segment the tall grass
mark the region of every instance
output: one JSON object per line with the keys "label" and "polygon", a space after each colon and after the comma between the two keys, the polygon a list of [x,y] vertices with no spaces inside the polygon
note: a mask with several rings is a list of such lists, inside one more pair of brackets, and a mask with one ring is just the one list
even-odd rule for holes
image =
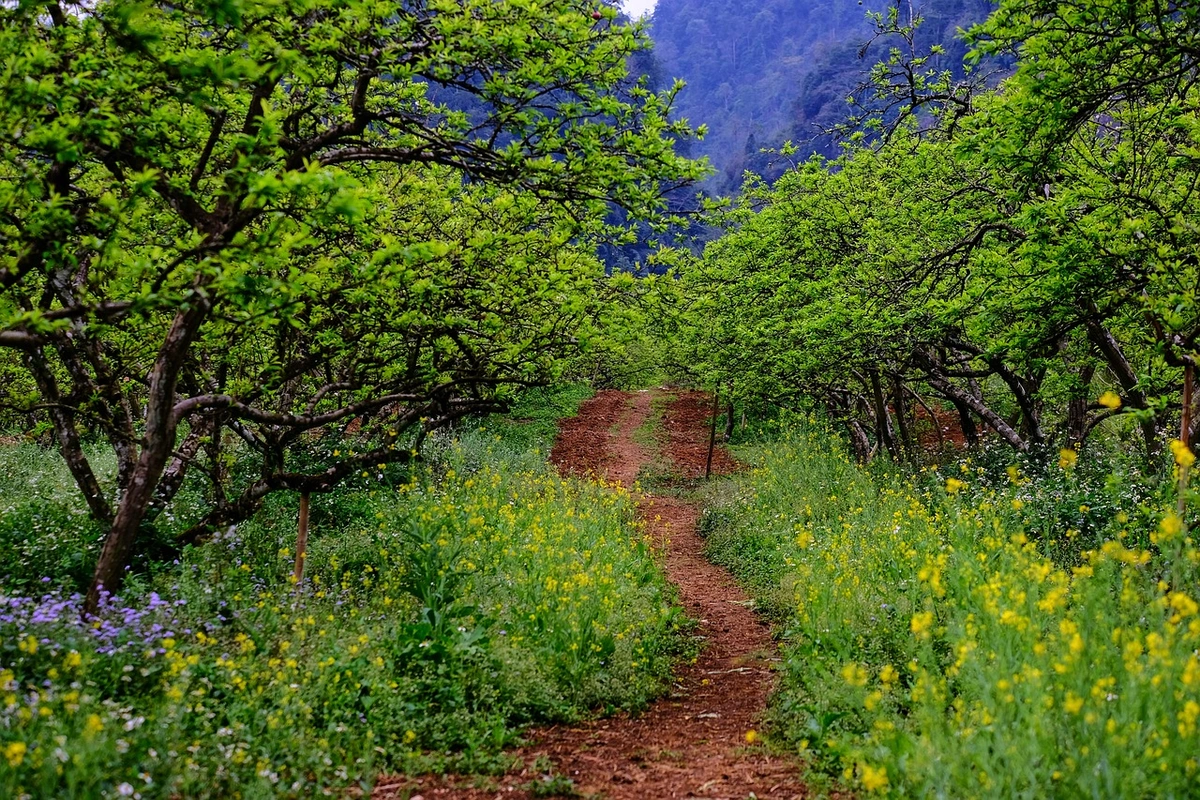
{"label": "tall grass", "polygon": [[[63,460],[54,452],[33,443],[0,444],[0,591],[28,592],[41,588],[44,578],[56,585],[81,586],[86,584],[99,551],[103,528],[89,518],[86,504]],[[88,456],[101,480],[111,480],[115,472],[115,457],[98,448],[89,448]]]}
{"label": "tall grass", "polygon": [[[336,797],[386,771],[494,770],[506,765],[502,752],[530,722],[572,720],[599,710],[638,707],[663,690],[685,624],[674,594],[651,555],[627,492],[559,477],[524,446],[547,447],[546,430],[513,443],[503,429],[486,422],[435,442],[425,467],[398,481],[392,476],[322,497],[316,505],[304,583],[290,580],[295,531],[294,498],[276,496],[257,518],[181,555],[180,563],[132,575],[126,591],[95,619],[80,621],[78,596],[51,588],[31,595],[0,589],[0,797]],[[27,485],[45,474],[31,461],[23,473]],[[55,532],[49,521],[28,546]]]}
{"label": "tall grass", "polygon": [[971,463],[909,475],[897,468],[874,468],[870,474],[850,462],[841,444],[814,423],[794,426],[773,443],[745,446],[737,454],[753,468],[735,479],[704,520],[712,557],[733,569],[783,625],[785,645],[784,678],[773,712],[776,736],[825,771],[868,793],[929,797],[1195,797],[1200,759],[1200,620],[1197,603],[1200,556],[1190,532],[1173,512],[1168,491],[1153,491],[1127,471],[1105,482],[1094,477],[1106,469],[1070,454],[1039,469],[1014,463],[1008,471]]}

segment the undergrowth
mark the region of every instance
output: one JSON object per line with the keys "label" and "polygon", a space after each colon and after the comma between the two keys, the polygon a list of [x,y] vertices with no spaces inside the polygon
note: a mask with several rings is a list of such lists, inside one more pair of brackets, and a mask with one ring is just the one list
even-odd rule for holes
{"label": "undergrowth", "polygon": [[1197,601],[1200,555],[1184,521],[1176,515],[1168,477],[1154,481],[1132,467],[1073,452],[998,466],[995,453],[946,468],[915,471],[888,464],[863,470],[848,458],[844,445],[813,421],[788,426],[771,441],[741,446],[736,454],[752,468],[726,482],[702,522],[712,558],[733,570],[784,630],[783,681],[772,711],[774,736],[817,768],[864,792],[919,797],[1195,797],[1200,748],[1200,619]]}
{"label": "undergrowth", "polygon": [[[86,573],[95,534],[66,501],[36,488],[44,481],[62,482],[51,453],[19,452],[23,471],[6,475],[5,497],[11,508],[45,509],[26,542],[7,545],[6,557],[23,559],[50,539],[66,555],[37,563],[7,564],[8,586],[28,586],[25,572],[47,571],[41,593],[0,589],[0,797],[336,797],[384,772],[497,771],[508,766],[503,753],[527,723],[572,720],[599,711],[641,707],[663,689],[684,622],[673,592],[653,560],[627,492],[558,477],[544,462],[556,416],[572,412],[585,393],[573,392],[528,400],[522,423],[489,420],[429,442],[425,466],[401,478],[390,475],[314,499],[313,524],[303,584],[291,581],[295,527],[294,497],[275,496],[259,516],[166,564],[132,574],[123,593],[95,619],[80,622],[80,599],[70,588],[76,570]],[[5,514],[9,543],[24,518]]]}

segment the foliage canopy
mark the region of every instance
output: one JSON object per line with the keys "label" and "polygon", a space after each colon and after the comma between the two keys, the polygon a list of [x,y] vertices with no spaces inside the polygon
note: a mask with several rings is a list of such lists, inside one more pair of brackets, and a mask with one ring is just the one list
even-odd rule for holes
{"label": "foliage canopy", "polygon": [[[0,9],[0,54],[8,66],[2,80],[0,156],[0,345],[18,353],[31,379],[8,404],[48,415],[61,449],[96,518],[111,526],[89,601],[117,588],[140,529],[191,474],[208,480],[214,509],[199,529],[244,519],[268,491],[321,491],[364,465],[409,458],[413,429],[427,430],[505,400],[505,386],[542,382],[586,335],[600,272],[588,249],[611,202],[624,207],[633,221],[661,218],[665,192],[703,175],[703,166],[675,155],[675,143],[691,131],[668,118],[674,91],[655,93],[627,74],[627,57],[648,45],[642,28],[617,23],[614,9],[594,0],[495,3],[484,0],[195,2],[21,3]],[[357,418],[374,423],[350,456],[317,464],[297,457],[314,434]],[[94,474],[79,441],[89,431],[103,435],[118,456],[115,480]],[[233,476],[227,451],[235,440],[256,455],[259,475]]]}

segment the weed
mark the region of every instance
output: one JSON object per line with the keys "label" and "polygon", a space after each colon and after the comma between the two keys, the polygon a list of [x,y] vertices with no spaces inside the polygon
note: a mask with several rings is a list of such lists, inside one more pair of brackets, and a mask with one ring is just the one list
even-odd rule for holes
{"label": "weed", "polygon": [[[518,444],[534,434],[484,422],[432,443],[426,466],[316,497],[304,583],[291,581],[296,499],[275,495],[258,517],[168,561],[132,574],[121,598],[111,598],[99,617],[84,623],[71,572],[27,554],[57,553],[50,544],[61,539],[87,571],[89,530],[59,489],[67,482],[51,454],[23,444],[0,455],[19,468],[8,471],[3,530],[14,530],[22,511],[52,508],[23,541],[10,536],[0,593],[0,796],[267,797],[308,797],[342,793],[355,783],[367,786],[384,770],[414,773],[449,770],[502,773],[512,762],[503,752],[529,722],[575,720],[599,709],[640,708],[666,687],[672,660],[686,644],[687,623],[637,524],[631,497],[622,489],[560,478]],[[569,782],[552,776],[540,790],[569,796]],[[37,572],[53,568],[58,577],[44,584]]]}
{"label": "weed", "polygon": [[740,448],[738,455],[751,469],[731,479],[703,521],[713,559],[730,567],[785,629],[783,685],[771,711],[777,735],[817,768],[865,791],[908,796],[1081,796],[1106,797],[1187,796],[1194,793],[1200,723],[1200,606],[1194,589],[1200,578],[1200,554],[1166,491],[1154,492],[1129,473],[1101,480],[1074,458],[1040,467],[1021,462],[998,468],[970,461],[909,474],[891,465],[859,469],[829,432],[812,423],[794,426],[777,440]]}
{"label": "weed", "polygon": [[580,796],[572,780],[558,774],[546,774],[531,782],[525,787],[534,798],[572,798]]}

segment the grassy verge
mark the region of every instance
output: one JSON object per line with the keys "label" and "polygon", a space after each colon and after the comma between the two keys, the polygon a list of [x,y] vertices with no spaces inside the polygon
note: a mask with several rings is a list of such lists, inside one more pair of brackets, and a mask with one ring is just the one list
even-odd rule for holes
{"label": "grassy verge", "polygon": [[[323,497],[314,508],[306,581],[298,587],[289,580],[294,534],[294,498],[276,497],[258,518],[161,569],[133,577],[125,594],[97,620],[79,623],[79,598],[57,588],[38,593],[0,592],[0,797],[302,797],[337,795],[384,772],[503,769],[502,750],[531,722],[570,720],[597,711],[641,706],[663,689],[684,622],[672,591],[654,562],[625,493],[558,477],[526,448],[548,446],[546,411],[536,430],[487,423],[431,443],[429,465],[393,485],[360,486]],[[31,466],[24,474],[29,481],[43,473]]]}
{"label": "grassy verge", "polygon": [[514,404],[507,415],[497,415],[470,427],[477,432],[492,432],[490,438],[498,447],[510,453],[544,457],[552,446],[557,432],[558,421],[575,415],[580,405],[592,396],[593,391],[587,384],[575,383],[532,389],[524,392]]}
{"label": "grassy verge", "polygon": [[1097,465],[1077,463],[1073,453],[1047,465],[1013,464],[1007,469],[968,463],[912,475],[891,467],[866,472],[849,461],[840,443],[814,425],[792,427],[771,443],[742,446],[737,455],[752,468],[723,485],[703,521],[712,558],[732,569],[785,630],[783,681],[773,708],[774,736],[824,772],[867,793],[927,797],[1194,797],[1200,754],[1200,620],[1197,603],[1200,554],[1165,492]]}

